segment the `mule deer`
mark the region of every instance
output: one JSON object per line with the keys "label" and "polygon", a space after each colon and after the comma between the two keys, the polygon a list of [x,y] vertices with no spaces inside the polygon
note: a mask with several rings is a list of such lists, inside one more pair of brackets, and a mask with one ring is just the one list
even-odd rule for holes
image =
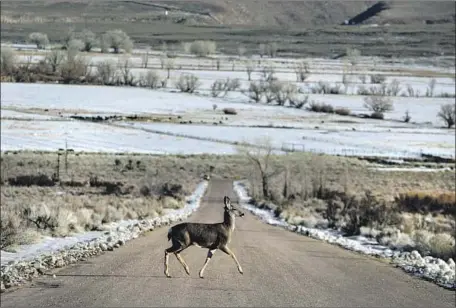
{"label": "mule deer", "polygon": [[203,223],[181,223],[170,228],[168,232],[168,241],[172,240],[172,246],[165,250],[164,264],[165,268],[164,272],[167,277],[171,278],[168,267],[169,258],[169,254],[173,253],[184,268],[187,274],[190,275],[188,266],[180,255],[183,250],[193,245],[196,246],[209,249],[205,262],[199,273],[199,278],[204,278],[204,271],[216,250],[219,249],[233,258],[238,268],[239,273],[243,274],[242,268],[233,252],[227,246],[231,239],[232,233],[235,227],[235,216],[243,217],[244,213],[231,205],[230,198],[226,196],[224,198],[224,222],[211,224]]}

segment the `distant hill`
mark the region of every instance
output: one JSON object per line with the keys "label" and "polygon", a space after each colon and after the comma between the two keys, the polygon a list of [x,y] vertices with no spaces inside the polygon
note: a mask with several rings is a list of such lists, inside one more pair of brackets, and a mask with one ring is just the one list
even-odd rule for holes
{"label": "distant hill", "polygon": [[[172,20],[176,23],[209,25],[218,24],[234,26],[238,25],[249,26],[293,28],[342,24],[346,20],[355,16],[379,1],[312,1],[292,0],[258,1],[248,0],[201,0],[195,1],[173,0],[139,0],[135,1],[83,0],[76,1],[64,0],[2,0],[2,23],[13,23],[21,18],[23,22],[27,20],[58,21],[59,19],[78,22],[86,15],[87,20],[132,21],[150,22],[162,19]],[[384,1],[391,7],[363,23],[394,24],[437,23],[455,23],[455,1],[413,1]],[[25,14],[30,16],[26,19],[21,16]],[[164,11],[169,10],[166,17]]]}

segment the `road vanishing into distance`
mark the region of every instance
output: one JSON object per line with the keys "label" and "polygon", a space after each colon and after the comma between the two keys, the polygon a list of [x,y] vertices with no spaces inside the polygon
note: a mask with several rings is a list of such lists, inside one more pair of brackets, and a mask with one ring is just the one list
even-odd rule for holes
{"label": "road vanishing into distance", "polygon": [[[189,267],[191,275],[187,275],[174,255],[170,255],[170,272],[172,279],[164,276],[164,249],[172,245],[167,240],[167,227],[163,227],[129,242],[117,249],[64,268],[54,270],[19,288],[1,294],[1,307],[203,307],[415,307],[455,307],[455,292],[440,287],[432,283],[412,276],[381,261],[368,257],[276,227],[265,224],[245,210],[245,216],[236,220],[236,228],[229,247],[236,255],[244,271],[243,276],[239,273],[233,259],[221,251],[216,251],[206,270],[204,279],[198,278],[198,273],[205,261],[207,250],[193,246],[181,253]],[[230,180],[212,180],[199,209],[188,220],[195,222],[221,222],[223,215],[223,196],[228,195],[235,204],[237,198]]]}

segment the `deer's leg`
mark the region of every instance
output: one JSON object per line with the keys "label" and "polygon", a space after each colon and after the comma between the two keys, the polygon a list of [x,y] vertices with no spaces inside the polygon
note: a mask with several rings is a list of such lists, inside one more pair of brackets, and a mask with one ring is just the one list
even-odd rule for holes
{"label": "deer's leg", "polygon": [[204,271],[213,255],[215,253],[216,249],[212,249],[214,250],[208,250],[208,252],[207,257],[203,266],[201,269],[199,274],[200,278],[204,278],[203,275],[204,275]]}
{"label": "deer's leg", "polygon": [[190,275],[189,268],[188,266],[180,254],[180,252],[183,250],[179,250],[181,251],[175,252],[174,253],[176,257],[183,266],[187,274]]}
{"label": "deer's leg", "polygon": [[231,256],[237,265],[239,273],[243,274],[243,272],[242,268],[237,259],[234,253],[226,246],[224,246],[220,247],[220,251],[221,250],[227,254]]}
{"label": "deer's leg", "polygon": [[173,241],[173,246],[169,248],[165,249],[164,266],[164,272],[166,276],[166,277],[171,278],[170,274],[169,273],[169,254],[172,253],[178,253],[183,250],[183,249],[179,243]]}

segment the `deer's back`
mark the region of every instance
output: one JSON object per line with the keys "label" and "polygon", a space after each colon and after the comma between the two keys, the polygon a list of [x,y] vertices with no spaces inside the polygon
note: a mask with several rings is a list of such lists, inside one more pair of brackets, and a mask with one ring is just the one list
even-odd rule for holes
{"label": "deer's back", "polygon": [[181,245],[186,246],[194,245],[195,244],[202,247],[213,249],[225,244],[228,242],[230,234],[229,230],[221,223],[217,224],[191,223],[182,223],[172,227],[172,238],[178,241]]}

